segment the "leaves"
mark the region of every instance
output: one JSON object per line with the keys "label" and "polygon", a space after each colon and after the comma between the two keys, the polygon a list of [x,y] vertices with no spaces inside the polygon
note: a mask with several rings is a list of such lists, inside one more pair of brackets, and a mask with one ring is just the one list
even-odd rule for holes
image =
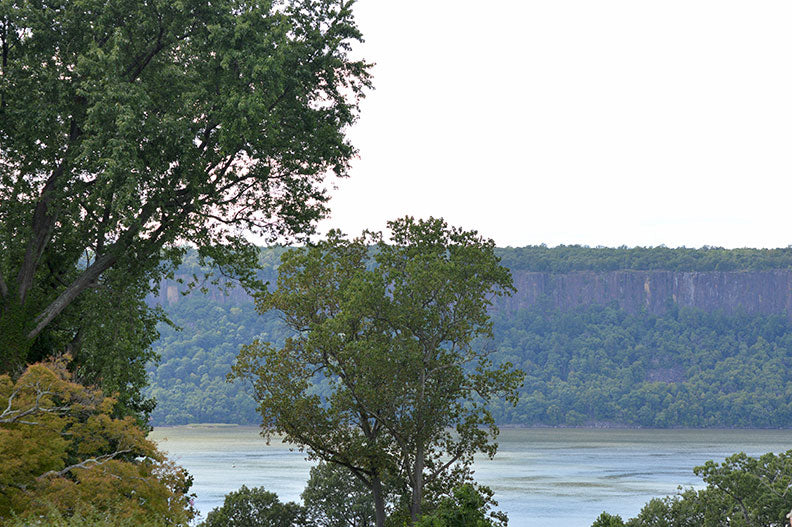
{"label": "leaves", "polygon": [[[287,327],[298,333],[280,348],[259,341],[243,348],[233,369],[235,376],[252,380],[267,437],[282,433],[286,440],[307,449],[311,456],[347,467],[373,491],[390,475],[396,473],[418,504],[412,519],[420,512],[424,486],[430,484],[436,497],[467,478],[475,452],[495,453],[497,428],[484,403],[501,394],[513,401],[522,375],[506,363],[493,369],[484,352],[472,345],[473,339],[492,335],[488,315],[489,297],[511,290],[510,273],[499,265],[492,240],[484,240],[475,233],[449,227],[443,220],[405,218],[388,223],[393,236],[387,244],[381,234],[368,232],[352,240],[333,230],[325,241],[283,254],[275,290],[262,292],[257,298],[258,311],[279,310]],[[313,388],[318,382],[330,388],[320,396]]]}
{"label": "leaves", "polygon": [[88,514],[110,511],[119,518],[160,521],[186,525],[193,515],[186,493],[191,482],[185,472],[168,461],[145,436],[132,417],[118,419],[111,416],[115,402],[97,390],[87,388],[75,382],[66,368],[67,357],[56,361],[31,365],[14,383],[7,375],[0,376],[0,404],[4,409],[0,418],[0,455],[6,461],[0,467],[0,519],[11,514],[28,519],[53,509],[68,514]]}
{"label": "leaves", "polygon": [[30,351],[34,340],[59,321],[52,333],[58,343],[74,338],[81,327],[94,323],[88,306],[76,307],[77,300],[99,285],[122,295],[130,288],[141,301],[140,291],[167,274],[185,253],[178,245],[189,242],[198,248],[199,256],[249,287],[254,285],[254,251],[241,233],[250,231],[271,240],[310,234],[317,219],[326,214],[327,196],[321,181],[331,172],[343,177],[355,152],[344,131],[357,117],[358,103],[370,83],[367,63],[347,58],[351,43],[361,38],[353,20],[350,2],[293,0],[281,3],[224,1],[146,2],[86,0],[42,5],[36,2],[5,3],[0,18],[3,57],[0,79],[0,318],[4,368],[10,370],[38,357]]}
{"label": "leaves", "polygon": [[726,525],[737,527],[786,527],[789,523],[786,516],[792,506],[792,495],[790,491],[792,480],[792,451],[777,454],[769,453],[756,458],[740,453],[732,455],[720,463],[710,461],[694,469],[695,473],[703,478],[706,487],[700,490],[687,489],[674,496],[650,500],[636,517],[624,522],[618,517],[603,513],[593,527],[605,526],[650,527],[718,527]]}

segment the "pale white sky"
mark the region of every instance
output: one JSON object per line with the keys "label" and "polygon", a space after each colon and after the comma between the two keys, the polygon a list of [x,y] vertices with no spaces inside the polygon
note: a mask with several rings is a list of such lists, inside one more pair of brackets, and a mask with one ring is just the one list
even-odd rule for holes
{"label": "pale white sky", "polygon": [[360,154],[349,179],[341,180],[331,203],[332,219],[323,223],[356,235],[364,228],[383,229],[386,220],[405,215],[445,217],[451,224],[477,230],[500,245],[556,244],[772,247],[792,245],[792,1],[670,0],[488,0],[358,0],[357,19],[366,39],[360,53],[374,63],[375,89],[363,103],[361,120],[349,133]]}

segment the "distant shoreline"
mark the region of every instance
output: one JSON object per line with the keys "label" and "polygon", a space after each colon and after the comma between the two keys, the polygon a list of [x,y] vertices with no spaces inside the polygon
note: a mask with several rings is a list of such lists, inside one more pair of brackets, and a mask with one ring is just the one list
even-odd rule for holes
{"label": "distant shoreline", "polygon": [[[517,424],[497,425],[502,430],[523,430],[563,429],[586,430],[667,430],[671,431],[678,430],[708,430],[712,431],[723,430],[792,430],[791,427],[672,427],[658,428],[616,423],[597,423],[593,424],[576,426],[570,425],[521,425]],[[178,425],[152,425],[152,429],[219,429],[259,429],[260,425],[248,424],[220,423],[191,423]]]}

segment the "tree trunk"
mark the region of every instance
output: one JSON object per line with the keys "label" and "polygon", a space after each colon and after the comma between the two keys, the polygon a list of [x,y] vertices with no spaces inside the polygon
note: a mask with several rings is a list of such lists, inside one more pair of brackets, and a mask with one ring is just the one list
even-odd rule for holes
{"label": "tree trunk", "polygon": [[378,527],[384,527],[385,523],[385,512],[384,495],[381,481],[378,476],[371,476],[371,487],[374,501],[376,525]]}
{"label": "tree trunk", "polygon": [[414,524],[420,518],[422,501],[424,460],[425,455],[423,441],[417,441],[415,463],[413,469],[412,483],[413,483],[412,493],[411,514],[411,524]]}
{"label": "tree trunk", "polygon": [[26,337],[26,323],[25,308],[18,303],[16,298],[9,295],[4,305],[0,303],[0,373],[14,373],[25,365],[33,340]]}

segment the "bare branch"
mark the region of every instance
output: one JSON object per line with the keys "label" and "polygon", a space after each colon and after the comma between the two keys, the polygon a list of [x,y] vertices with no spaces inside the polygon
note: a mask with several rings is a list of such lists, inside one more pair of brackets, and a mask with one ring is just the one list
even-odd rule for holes
{"label": "bare branch", "polygon": [[16,410],[12,409],[14,401],[23,387],[17,387],[10,395],[8,401],[7,406],[0,415],[0,424],[11,424],[15,423],[22,424],[37,425],[38,423],[30,421],[21,421],[25,417],[40,413],[62,413],[69,410],[71,406],[65,406],[43,407],[41,403],[44,396],[53,395],[56,393],[42,388],[37,384],[35,385],[28,385],[24,387],[34,387],[36,394],[36,401],[28,408],[23,410],[21,409]]}
{"label": "bare branch", "polygon": [[38,477],[43,478],[52,476],[55,477],[61,477],[73,470],[78,468],[89,469],[101,465],[110,460],[113,459],[119,455],[132,452],[131,448],[130,449],[118,450],[110,454],[94,457],[96,458],[89,458],[78,463],[70,465],[59,471],[49,471]]}

